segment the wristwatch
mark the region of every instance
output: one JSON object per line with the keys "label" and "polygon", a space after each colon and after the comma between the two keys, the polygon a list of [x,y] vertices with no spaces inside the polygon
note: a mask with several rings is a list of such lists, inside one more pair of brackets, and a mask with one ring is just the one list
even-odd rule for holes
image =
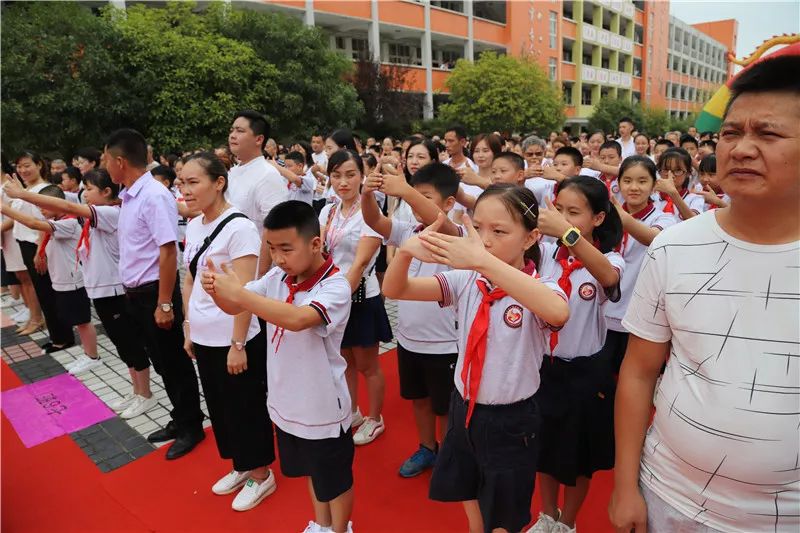
{"label": "wristwatch", "polygon": [[160,310],[165,313],[169,313],[173,311],[173,304],[170,302],[166,303],[160,303],[159,306]]}
{"label": "wristwatch", "polygon": [[232,339],[231,341],[231,345],[237,349],[239,351],[245,350],[244,349],[246,345],[246,341],[237,341]]}
{"label": "wristwatch", "polygon": [[571,227],[564,233],[560,240],[565,246],[570,247],[574,246],[580,238],[581,234],[579,229],[575,227]]}

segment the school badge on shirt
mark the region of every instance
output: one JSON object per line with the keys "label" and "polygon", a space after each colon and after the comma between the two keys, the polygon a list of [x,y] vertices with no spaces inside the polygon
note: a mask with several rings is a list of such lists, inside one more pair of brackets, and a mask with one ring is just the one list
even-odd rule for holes
{"label": "school badge on shirt", "polygon": [[582,284],[579,288],[579,294],[581,298],[587,301],[591,300],[595,297],[596,289],[594,285],[590,281]]}
{"label": "school badge on shirt", "polygon": [[504,321],[506,325],[512,328],[518,328],[521,326],[523,318],[523,311],[520,305],[511,304],[505,311],[504,314]]}

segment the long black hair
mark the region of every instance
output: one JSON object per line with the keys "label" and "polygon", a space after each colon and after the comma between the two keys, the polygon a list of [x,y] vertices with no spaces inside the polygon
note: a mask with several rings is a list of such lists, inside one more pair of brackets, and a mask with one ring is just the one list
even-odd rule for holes
{"label": "long black hair", "polygon": [[585,197],[590,208],[594,214],[605,213],[604,221],[593,230],[593,239],[599,242],[600,252],[607,253],[614,250],[621,241],[623,233],[622,222],[615,207],[611,204],[608,191],[604,184],[594,177],[580,175],[570,177],[561,182],[559,189],[559,194],[564,190],[572,188],[577,190]]}
{"label": "long black hair", "polygon": [[363,160],[355,150],[347,149],[341,149],[332,154],[328,161],[327,172],[329,176],[344,163],[351,160],[354,161],[359,171],[363,177],[364,171],[364,167]]}
{"label": "long black hair", "polygon": [[[431,162],[439,162],[439,153],[437,145],[433,141],[423,138],[414,138],[410,143],[404,154],[406,159],[407,159],[410,149],[415,146],[420,145],[424,146],[428,153],[431,159]],[[412,177],[408,169],[406,164],[403,169],[407,182],[410,182]]]}
{"label": "long black hair", "polygon": [[111,199],[113,200],[117,198],[119,190],[119,185],[115,183],[111,180],[110,176],[106,170],[102,168],[97,168],[89,171],[83,176],[83,180],[85,183],[89,183],[100,190],[101,192],[107,188],[111,190]]}
{"label": "long black hair", "polygon": [[[478,198],[475,205],[476,210],[478,204],[486,198],[495,197],[500,200],[514,219],[522,224],[528,232],[538,228],[538,220],[539,208],[538,203],[532,191],[524,187],[520,187],[512,184],[503,183],[490,185]],[[541,264],[541,250],[538,242],[531,245],[525,252],[524,257],[533,261],[538,272]]]}
{"label": "long black hair", "polygon": [[329,138],[337,145],[339,149],[347,149],[356,151],[355,141],[351,130],[343,128],[334,130],[326,137]]}
{"label": "long black hair", "polygon": [[672,161],[676,161],[683,165],[686,170],[686,176],[681,188],[687,188],[693,172],[692,159],[688,152],[685,149],[677,147],[671,147],[663,152],[659,159],[658,168],[663,178],[668,164]]}

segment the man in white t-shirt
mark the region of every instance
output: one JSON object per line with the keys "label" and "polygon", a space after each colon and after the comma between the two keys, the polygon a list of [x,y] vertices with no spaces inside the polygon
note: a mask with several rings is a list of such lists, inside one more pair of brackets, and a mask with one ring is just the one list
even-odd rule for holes
{"label": "man in white t-shirt", "polygon": [[[615,486],[610,505],[610,519],[619,531],[749,532],[760,531],[797,532],[800,528],[800,434],[797,429],[800,416],[800,284],[800,210],[800,56],[775,54],[740,74],[731,87],[732,97],[719,134],[717,178],[730,198],[730,206],[705,213],[661,232],[648,249],[623,325],[632,333],[620,374],[616,400],[616,445]],[[653,392],[664,360],[667,366],[657,392],[655,417],[648,430]]]}
{"label": "man in white t-shirt", "polygon": [[[254,111],[246,110],[236,113],[229,136],[229,147],[240,163],[229,170],[228,200],[247,216],[260,230],[267,215],[274,206],[286,200],[288,193],[285,182],[276,169],[266,161],[263,152],[269,133],[269,125],[264,116]],[[271,264],[268,248],[262,238],[262,248],[259,257],[259,274],[263,275]]]}
{"label": "man in white t-shirt", "polygon": [[621,147],[622,154],[621,155],[622,161],[629,156],[636,154],[635,145],[632,135],[635,126],[632,120],[626,116],[620,119],[618,126],[618,131],[620,136],[616,141]]}
{"label": "man in white t-shirt", "polygon": [[457,170],[467,165],[476,173],[479,171],[478,166],[469,158],[464,153],[467,141],[466,133],[463,127],[458,125],[454,125],[449,127],[445,134],[444,139],[446,150],[449,156],[443,163]]}
{"label": "man in white t-shirt", "polygon": [[316,164],[323,168],[327,168],[327,155],[324,150],[324,136],[321,134],[316,134],[311,137],[312,158],[315,164]]}

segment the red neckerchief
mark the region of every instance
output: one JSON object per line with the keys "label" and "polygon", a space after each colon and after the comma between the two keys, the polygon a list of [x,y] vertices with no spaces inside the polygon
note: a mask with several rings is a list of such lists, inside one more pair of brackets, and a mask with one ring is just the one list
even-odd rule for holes
{"label": "red neckerchief", "polygon": [[[583,267],[581,261],[576,258],[570,259],[569,248],[563,246],[559,246],[554,259],[562,266],[562,273],[558,281],[558,285],[565,293],[568,303],[571,294],[572,286],[570,276],[574,271]],[[551,331],[550,338],[550,342],[551,360],[554,356],[554,350],[558,343],[559,335],[559,331]],[[595,240],[593,244],[597,248],[599,243]]]}
{"label": "red neckerchief", "polygon": [[[299,292],[306,292],[313,287],[320,281],[334,274],[339,270],[333,263],[332,255],[327,255],[323,264],[313,275],[299,284],[295,284],[295,276],[287,276],[284,280],[289,289],[289,293],[285,301],[287,303],[293,303],[295,294]],[[277,336],[277,343],[274,350],[277,354],[284,332],[284,328],[277,326],[270,341],[274,344]]]}
{"label": "red neckerchief", "polygon": [[608,191],[609,197],[610,199],[613,195],[612,190],[612,184],[614,180],[614,178],[607,175],[601,172],[600,177],[601,181],[604,183]]}
{"label": "red neckerchief", "polygon": [[[42,259],[46,256],[46,248],[50,241],[52,236],[52,232],[48,233],[45,233],[44,237],[42,241],[41,246],[38,253],[39,258]],[[77,219],[77,217],[73,215],[66,215],[55,220]]]}
{"label": "red neckerchief", "polygon": [[[706,201],[706,205],[709,207],[706,209],[710,210],[717,209],[719,206],[715,204],[711,204],[707,202]],[[721,200],[724,198],[725,194],[723,193],[716,193],[717,197]]]}
{"label": "red neckerchief", "polygon": [[[674,214],[675,210],[674,203],[673,199],[665,193],[661,192],[660,195],[661,199],[666,202],[665,206],[661,209],[666,213]],[[688,193],[688,189],[683,189],[680,193],[681,198],[685,198]]]}
{"label": "red neckerchief", "polygon": [[85,244],[87,258],[90,253],[90,236],[89,232],[91,224],[91,217],[87,217],[84,222],[82,230],[76,249],[76,255],[77,255],[82,245]]}
{"label": "red neckerchief", "polygon": [[[508,295],[502,288],[496,287],[490,290],[486,279],[480,278],[476,280],[476,284],[482,295],[480,306],[470,327],[461,375],[461,379],[464,387],[465,396],[468,400],[468,408],[465,421],[465,427],[468,427],[475,405],[479,390],[486,353],[488,333],[490,322],[490,309],[492,304]],[[526,274],[538,277],[533,261],[527,260],[523,269]]]}
{"label": "red neckerchief", "polygon": [[[649,216],[655,209],[653,201],[649,199],[647,205],[642,209],[635,213],[630,213],[633,218],[637,220],[641,220]],[[629,238],[629,234],[626,230],[623,234],[622,240],[617,250],[621,254],[623,255]],[[625,211],[629,213],[627,203],[626,201],[622,206]]]}

